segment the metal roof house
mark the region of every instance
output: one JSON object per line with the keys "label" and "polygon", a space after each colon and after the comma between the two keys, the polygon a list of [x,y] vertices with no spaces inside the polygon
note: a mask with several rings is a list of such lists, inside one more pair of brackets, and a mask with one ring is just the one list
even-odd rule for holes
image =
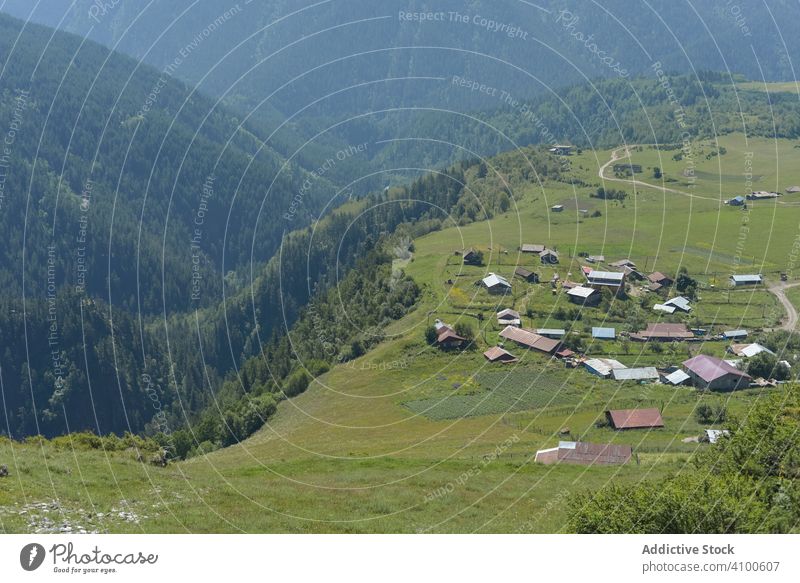
{"label": "metal roof house", "polygon": [[545,249],[539,253],[541,263],[546,264],[557,264],[559,261],[559,256],[557,252],[553,250],[549,249]]}
{"label": "metal roof house", "polygon": [[587,371],[602,378],[609,378],[614,370],[627,368],[625,365],[614,359],[606,358],[595,358],[585,360],[583,364]]}
{"label": "metal roof house", "polygon": [[664,341],[685,340],[694,338],[694,334],[683,323],[648,323],[647,328],[644,330],[631,335],[631,339],[642,341],[648,341],[652,340],[659,341]]}
{"label": "metal roof house", "polygon": [[614,340],[616,336],[615,328],[607,327],[592,327],[592,338],[604,340]]}
{"label": "metal roof house", "polygon": [[742,329],[738,330],[724,331],[722,336],[726,339],[739,339],[746,338],[748,334],[747,330]]}
{"label": "metal roof house", "polygon": [[592,270],[586,276],[588,285],[594,287],[602,287],[619,288],[624,285],[625,273],[619,272]]}
{"label": "metal roof house", "polygon": [[552,353],[559,347],[560,343],[556,340],[550,339],[523,328],[516,328],[512,326],[507,326],[504,330],[499,333],[500,337],[510,340],[525,348],[532,349],[547,353]]}
{"label": "metal roof house", "polygon": [[747,387],[751,381],[751,377],[724,360],[709,355],[698,355],[682,363],[692,380],[693,385],[699,388],[713,390],[733,390],[739,388]]}
{"label": "metal roof house", "polygon": [[611,427],[618,430],[637,429],[663,428],[664,424],[660,412],[657,408],[649,408],[646,409],[612,410],[606,411],[606,417]]}
{"label": "metal roof house", "polygon": [[505,278],[494,273],[490,273],[487,277],[483,278],[482,283],[485,288],[491,293],[496,294],[503,294],[509,292],[512,286]]}
{"label": "metal roof house", "polygon": [[594,305],[600,302],[600,294],[593,288],[581,286],[577,286],[568,290],[567,294],[571,302],[582,305]]}
{"label": "metal roof house", "polygon": [[612,373],[614,380],[621,381],[631,381],[642,382],[647,381],[652,382],[657,381],[661,378],[655,367],[636,367],[638,368],[614,369]]}
{"label": "metal roof house", "polygon": [[556,204],[551,207],[551,211],[554,212],[561,212],[565,209],[564,205],[560,204]]}
{"label": "metal roof house", "polygon": [[684,371],[679,369],[669,374],[665,375],[663,379],[665,383],[671,385],[676,386],[684,384],[691,379],[690,375]]}
{"label": "metal roof house", "polygon": [[729,278],[733,286],[753,285],[758,285],[763,283],[763,277],[759,274],[750,274],[746,275],[733,275]]}
{"label": "metal roof house", "polygon": [[662,303],[665,305],[673,307],[677,309],[689,313],[692,309],[690,304],[690,300],[682,296],[679,296]]}
{"label": "metal roof house", "polygon": [[535,462],[547,464],[563,463],[585,465],[617,465],[626,463],[630,460],[632,453],[631,447],[626,445],[598,444],[583,442],[560,441],[558,447],[536,451]]}
{"label": "metal roof house", "polygon": [[659,304],[661,303],[657,304],[653,304],[653,310],[663,312],[669,314],[673,314],[676,310],[676,308],[672,306],[669,306],[665,304]]}
{"label": "metal roof house", "polygon": [[563,338],[566,334],[566,329],[556,329],[542,328],[536,330],[536,333],[542,336],[549,338],[555,339],[559,339]]}
{"label": "metal roof house", "polygon": [[774,355],[775,353],[767,348],[757,343],[751,343],[749,344],[732,344],[728,349],[728,351],[740,357],[750,358],[764,352]]}

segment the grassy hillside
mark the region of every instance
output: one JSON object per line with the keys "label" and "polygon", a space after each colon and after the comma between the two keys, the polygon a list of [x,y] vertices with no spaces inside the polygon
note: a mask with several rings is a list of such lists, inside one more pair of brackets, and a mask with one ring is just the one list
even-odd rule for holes
{"label": "grassy hillside", "polygon": [[[446,228],[415,239],[413,257],[403,269],[423,290],[417,309],[384,329],[385,340],[368,353],[317,378],[305,393],[279,404],[277,413],[261,431],[241,444],[160,468],[134,461],[134,452],[72,451],[68,445],[0,442],[0,463],[8,463],[11,476],[0,480],[0,524],[7,532],[37,530],[44,515],[92,529],[127,532],[177,531],[401,532],[554,532],[564,529],[570,496],[611,483],[626,484],[679,472],[695,452],[711,446],[692,440],[707,426],[699,423],[694,410],[701,403],[726,406],[729,415],[742,415],[765,396],[784,389],[748,389],[733,393],[701,394],[694,389],[604,381],[539,355],[511,349],[523,359],[511,367],[487,364],[480,352],[497,342],[499,328],[491,317],[498,308],[516,306],[528,327],[565,327],[584,342],[587,355],[609,355],[631,365],[676,364],[697,351],[722,355],[728,343],[717,341],[658,347],[634,343],[591,344],[586,328],[603,323],[624,329],[639,320],[657,321],[650,309],[654,296],[632,288],[629,300],[613,300],[606,307],[571,311],[562,290],[514,281],[513,295],[502,299],[472,285],[486,271],[509,274],[516,263],[532,267],[547,281],[553,273],[580,280],[580,252],[605,255],[608,262],[629,256],[643,269],[674,273],[683,265],[700,284],[694,315],[660,318],[696,324],[713,331],[746,326],[754,339],[766,335],[786,314],[766,289],[728,291],[725,278],[732,272],[763,272],[770,281],[790,269],[800,210],[790,195],[742,209],[721,205],[721,200],[744,192],[744,152],[752,152],[759,189],[779,189],[800,182],[797,151],[791,141],[744,140],[736,134],[694,148],[695,187],[683,183],[684,160],[671,159],[679,150],[636,150],[631,156],[644,167],[637,180],[663,186],[651,175],[654,164],[663,169],[666,190],[599,179],[599,170],[612,156],[612,150],[587,152],[564,159],[562,173],[539,182],[521,150],[486,161],[486,176],[477,164],[464,172],[467,190],[480,195],[505,183],[513,195],[511,207],[488,220]],[[621,467],[540,466],[531,462],[536,451],[565,438],[632,445],[636,461]],[[469,321],[477,332],[475,349],[447,354],[425,344],[424,329],[437,316],[450,323]],[[595,424],[606,408],[660,407],[666,428],[622,433]],[[544,243],[561,251],[561,264],[547,269],[516,249],[522,243]],[[485,266],[463,267],[454,252],[470,246],[484,250]],[[601,185],[628,192],[625,201],[607,201],[589,196]],[[59,507],[45,511],[37,505],[56,499]],[[556,202],[568,207],[562,214],[548,210]],[[793,361],[793,349],[783,355]]]}

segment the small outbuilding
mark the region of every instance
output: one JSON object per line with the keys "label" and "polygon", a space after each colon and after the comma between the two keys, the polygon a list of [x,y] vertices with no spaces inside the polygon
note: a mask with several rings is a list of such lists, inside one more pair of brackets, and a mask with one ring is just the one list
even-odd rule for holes
{"label": "small outbuilding", "polygon": [[732,285],[736,287],[742,286],[753,285],[759,285],[763,283],[763,277],[759,274],[746,274],[744,275],[732,275],[730,278]]}
{"label": "small outbuilding", "polygon": [[608,358],[591,358],[593,359],[588,359],[583,362],[584,368],[590,373],[602,378],[609,378],[614,370],[624,369],[628,367],[614,359]]}
{"label": "small outbuilding", "polygon": [[538,275],[534,272],[523,267],[517,267],[515,270],[514,275],[519,278],[529,283],[538,283],[539,279]]}
{"label": "small outbuilding", "polygon": [[636,368],[614,369],[612,373],[614,380],[621,381],[650,382],[655,382],[660,380],[660,375],[655,367],[634,367]]}
{"label": "small outbuilding", "polygon": [[738,330],[724,331],[722,335],[726,340],[742,339],[746,338],[748,334],[747,330],[741,329]]}
{"label": "small outbuilding", "polygon": [[602,340],[614,340],[616,337],[616,332],[615,328],[609,327],[592,327],[592,338]]}
{"label": "small outbuilding", "polygon": [[507,308],[500,311],[496,313],[497,320],[499,325],[507,326],[508,325],[517,326],[521,326],[521,318],[520,313],[512,309]]}
{"label": "small outbuilding", "polygon": [[545,250],[545,245],[537,244],[523,244],[520,249],[522,253],[532,253],[539,254]]}
{"label": "small outbuilding", "polygon": [[547,338],[556,339],[562,339],[566,334],[566,329],[559,329],[541,328],[536,330],[536,333]]}
{"label": "small outbuilding", "polygon": [[491,362],[512,363],[517,362],[518,359],[513,355],[501,347],[495,345],[484,352],[484,357]]}
{"label": "small outbuilding", "polygon": [[480,265],[482,261],[482,254],[473,248],[470,248],[463,253],[462,258],[464,264],[473,265]]}
{"label": "small outbuilding", "polygon": [[559,264],[559,257],[558,253],[554,250],[550,249],[544,249],[539,255],[542,264]]}

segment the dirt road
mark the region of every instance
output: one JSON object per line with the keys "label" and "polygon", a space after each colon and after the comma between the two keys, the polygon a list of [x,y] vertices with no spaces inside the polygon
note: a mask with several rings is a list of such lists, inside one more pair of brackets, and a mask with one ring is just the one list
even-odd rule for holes
{"label": "dirt road", "polygon": [[776,282],[778,283],[769,284],[767,288],[770,292],[774,294],[786,311],[788,316],[777,329],[787,330],[791,332],[796,330],[798,322],[798,311],[786,295],[785,290],[793,287],[800,286],[800,282],[786,283],[788,282]]}

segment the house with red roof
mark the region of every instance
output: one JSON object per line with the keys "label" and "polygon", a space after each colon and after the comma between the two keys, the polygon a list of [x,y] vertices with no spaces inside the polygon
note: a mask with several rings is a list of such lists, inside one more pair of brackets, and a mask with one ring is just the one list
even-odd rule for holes
{"label": "house with red roof", "polygon": [[606,417],[611,427],[618,430],[639,429],[664,428],[664,424],[660,411],[656,408],[649,408],[645,409],[612,410],[606,411]]}

